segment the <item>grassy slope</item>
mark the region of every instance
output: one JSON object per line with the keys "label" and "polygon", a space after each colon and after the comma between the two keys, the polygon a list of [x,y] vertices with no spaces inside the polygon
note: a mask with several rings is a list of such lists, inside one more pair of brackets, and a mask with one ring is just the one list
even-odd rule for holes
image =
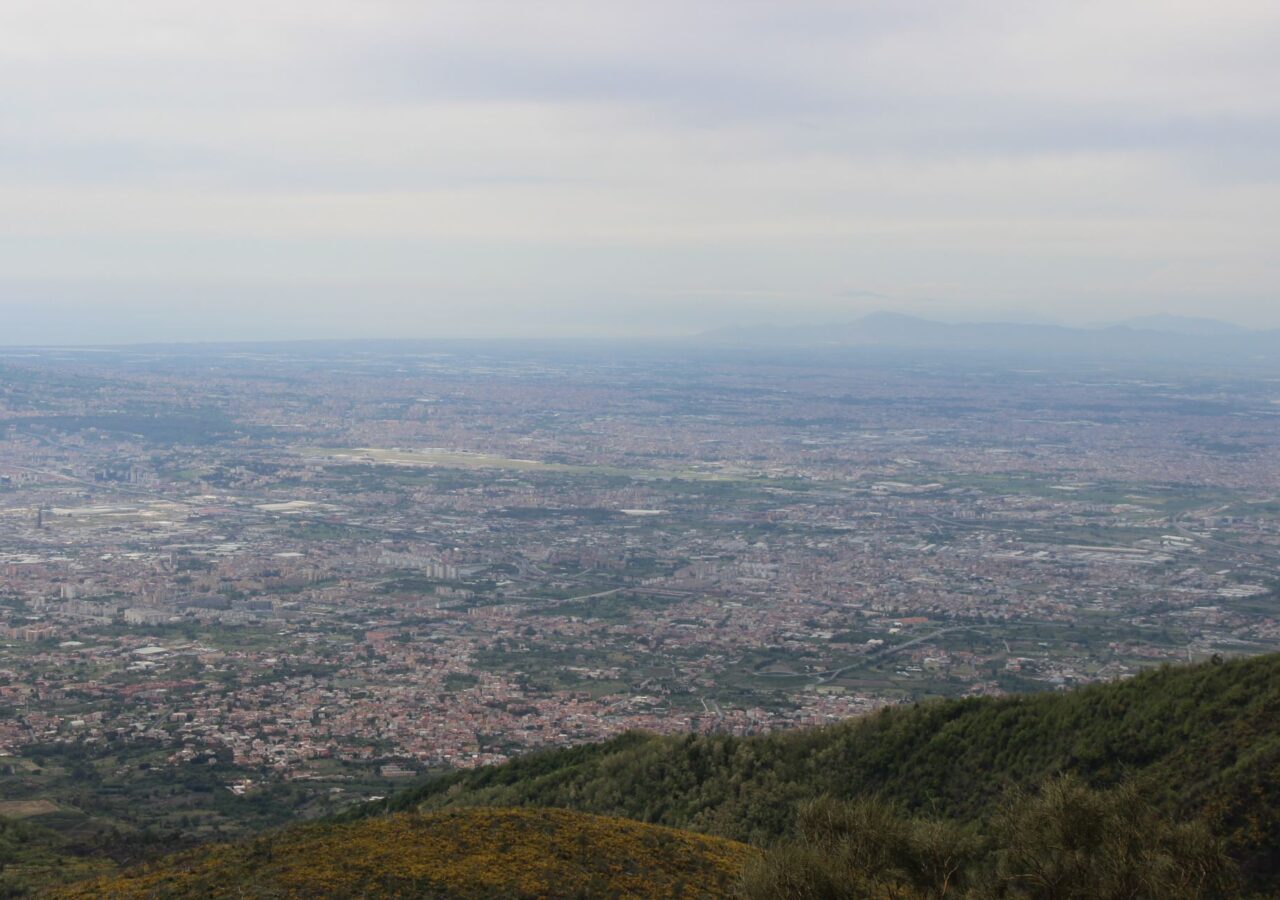
{"label": "grassy slope", "polygon": [[566,811],[477,809],[428,814],[399,814],[350,823],[301,826],[247,842],[203,848],[123,876],[64,888],[52,895],[65,898],[263,898],[366,897],[530,898],[550,896],[675,897],[726,897],[744,863],[757,851],[727,840],[628,821]]}
{"label": "grassy slope", "polygon": [[1212,665],[1158,669],[1130,680],[1062,694],[927,703],[821,729],[748,738],[722,736],[658,737],[634,733],[602,744],[532,755],[505,765],[445,776],[387,802],[388,807],[431,809],[481,805],[562,807],[621,816],[763,843],[791,831],[795,801],[827,793],[844,799],[874,793],[922,812],[968,820],[983,818],[1010,785],[1033,786],[1048,775],[1070,770],[1103,787],[1133,772],[1163,809],[1177,815],[1204,814],[1223,835],[1256,884],[1280,886],[1280,658],[1274,655]]}

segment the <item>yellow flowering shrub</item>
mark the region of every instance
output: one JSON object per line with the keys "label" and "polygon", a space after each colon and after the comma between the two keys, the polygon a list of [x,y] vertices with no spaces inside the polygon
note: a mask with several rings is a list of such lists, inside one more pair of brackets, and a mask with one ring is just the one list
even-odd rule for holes
{"label": "yellow flowering shrub", "polygon": [[632,898],[729,896],[738,874],[757,851],[733,841],[626,820],[555,809],[471,809],[429,813],[403,813],[351,823],[302,826],[242,843],[203,848],[121,876],[73,885],[54,894],[65,898],[296,898],[353,897],[366,898]]}

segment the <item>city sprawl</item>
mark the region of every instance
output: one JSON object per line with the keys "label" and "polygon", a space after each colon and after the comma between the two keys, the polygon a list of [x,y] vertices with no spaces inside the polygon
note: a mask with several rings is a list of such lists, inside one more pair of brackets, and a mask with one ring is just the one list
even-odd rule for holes
{"label": "city sprawl", "polygon": [[1276,565],[1280,552],[1280,378],[1243,370],[1197,372],[827,353],[757,354],[670,348],[384,344],[6,352],[0,362],[0,810],[155,823],[191,837],[233,833],[250,823],[320,813],[384,794],[415,773],[496,762],[530,750],[602,739],[632,729],[747,733],[827,722],[914,699],[1056,689],[1127,676],[1148,665],[1280,649]]}

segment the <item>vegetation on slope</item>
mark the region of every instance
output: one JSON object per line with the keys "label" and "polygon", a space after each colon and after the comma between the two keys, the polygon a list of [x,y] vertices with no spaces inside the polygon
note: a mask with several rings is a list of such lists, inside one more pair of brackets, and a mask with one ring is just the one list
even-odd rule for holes
{"label": "vegetation on slope", "polygon": [[34,884],[69,881],[111,871],[114,867],[111,859],[104,855],[93,855],[99,846],[86,846],[82,835],[69,835],[59,830],[27,821],[0,816],[0,898],[24,897]]}
{"label": "vegetation on slope", "polygon": [[1015,793],[983,827],[908,815],[894,805],[871,797],[848,802],[824,798],[800,805],[797,833],[763,853],[734,842],[633,822],[559,810],[459,810],[426,814],[400,813],[338,825],[304,826],[237,845],[214,845],[129,874],[60,890],[57,897],[177,898],[216,897],[298,898],[395,897],[708,897],[732,895],[744,900],[1199,900],[1239,895],[1237,873],[1222,844],[1202,822],[1175,822],[1154,812],[1131,782],[1110,791],[1095,791],[1070,776],[1051,780],[1036,794]]}
{"label": "vegetation on slope", "polygon": [[1140,900],[1194,900],[1239,895],[1235,870],[1222,845],[1201,822],[1173,822],[1156,814],[1131,783],[1110,791],[1093,791],[1070,776],[1049,781],[1038,794],[1017,794],[1005,803],[985,831],[944,821],[905,816],[893,806],[871,798],[843,803],[827,799],[802,804],[798,817],[798,834],[749,864],[739,887],[743,900],[857,900],[861,898],[899,898],[903,900],[939,900],[950,897],[1019,900]]}
{"label": "vegetation on slope", "polygon": [[1214,664],[1153,670],[1129,680],[1066,693],[926,703],[820,729],[746,738],[719,735],[664,738],[635,733],[601,744],[531,755],[502,766],[452,774],[352,815],[366,815],[386,809],[433,809],[486,805],[572,808],[701,831],[764,845],[793,834],[799,804],[824,795],[845,800],[877,795],[910,811],[967,823],[988,819],[1011,790],[1032,789],[1056,773],[1074,773],[1089,786],[1111,787],[1131,776],[1154,807],[1178,818],[1202,816],[1221,835],[1255,887],[1280,888],[1280,656],[1274,655]]}
{"label": "vegetation on slope", "polygon": [[237,844],[217,845],[186,853],[124,876],[85,883],[56,891],[53,896],[83,900],[91,898],[253,898],[390,897],[442,898],[631,897],[728,897],[742,868],[759,852],[733,841],[617,819],[559,810],[475,809],[426,814],[402,813],[359,822],[300,826]]}

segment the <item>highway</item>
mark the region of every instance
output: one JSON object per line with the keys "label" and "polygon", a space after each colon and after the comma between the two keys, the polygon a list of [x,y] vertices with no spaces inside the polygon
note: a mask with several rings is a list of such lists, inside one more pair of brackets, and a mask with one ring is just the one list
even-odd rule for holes
{"label": "highway", "polygon": [[972,626],[954,626],[941,629],[894,646],[878,648],[869,652],[865,659],[825,673],[815,673],[818,684],[829,683],[848,670],[857,668],[869,660],[892,655],[909,648],[932,640],[945,634],[961,631],[971,631],[982,633],[980,629]]}

